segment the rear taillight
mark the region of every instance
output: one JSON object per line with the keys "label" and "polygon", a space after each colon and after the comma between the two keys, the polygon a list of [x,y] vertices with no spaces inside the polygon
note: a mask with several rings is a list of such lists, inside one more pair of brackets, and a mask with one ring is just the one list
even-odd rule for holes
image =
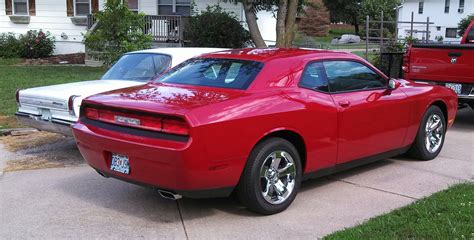
{"label": "rear taillight", "polygon": [[16,101],[19,106],[20,103],[20,89],[17,89],[15,95]]}
{"label": "rear taillight", "polygon": [[162,121],[162,131],[167,133],[181,135],[189,135],[189,127],[187,123],[184,120],[180,119],[168,119],[164,118]]}
{"label": "rear taillight", "polygon": [[409,73],[410,69],[410,58],[411,46],[409,46],[407,50],[403,56],[403,62],[402,69],[405,73]]}
{"label": "rear taillight", "polygon": [[113,111],[105,109],[97,109],[89,107],[84,108],[84,116],[90,119],[114,124],[119,125],[148,130],[163,132],[171,134],[182,135],[189,135],[189,126],[185,120],[177,117],[157,116],[138,114],[118,112]]}
{"label": "rear taillight", "polygon": [[75,114],[74,107],[74,102],[75,98],[79,97],[77,95],[73,95],[69,97],[68,102],[68,109],[71,114]]}
{"label": "rear taillight", "polygon": [[84,113],[85,117],[93,120],[99,120],[99,111],[97,109],[91,108],[85,108]]}

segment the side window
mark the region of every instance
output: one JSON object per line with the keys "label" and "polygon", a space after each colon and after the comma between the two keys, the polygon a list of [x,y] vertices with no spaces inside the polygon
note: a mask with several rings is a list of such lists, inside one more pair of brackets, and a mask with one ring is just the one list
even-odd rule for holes
{"label": "side window", "polygon": [[386,86],[386,80],[372,70],[366,66],[360,63],[351,61],[328,61],[323,63],[326,71],[327,78],[329,82],[329,87],[332,92],[339,92],[372,89],[377,88],[381,88]]}
{"label": "side window", "polygon": [[309,63],[304,70],[300,80],[299,85],[300,86],[317,90],[327,92],[329,91],[328,84],[323,74],[324,74],[324,68],[322,63],[320,62],[312,62],[314,63]]}

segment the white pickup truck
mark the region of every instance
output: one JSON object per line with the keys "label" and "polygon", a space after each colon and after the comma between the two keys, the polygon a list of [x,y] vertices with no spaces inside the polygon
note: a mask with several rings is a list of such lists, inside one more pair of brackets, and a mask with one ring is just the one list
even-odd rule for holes
{"label": "white pickup truck", "polygon": [[102,76],[101,80],[86,81],[33,88],[16,91],[16,97],[18,108],[16,115],[18,121],[23,125],[29,126],[40,130],[58,133],[68,136],[72,136],[72,132],[70,126],[78,121],[80,105],[83,99],[87,97],[95,94],[122,88],[130,87],[144,84],[154,77],[192,57],[206,53],[218,51],[226,49],[210,48],[158,48],[127,53],[123,56]]}

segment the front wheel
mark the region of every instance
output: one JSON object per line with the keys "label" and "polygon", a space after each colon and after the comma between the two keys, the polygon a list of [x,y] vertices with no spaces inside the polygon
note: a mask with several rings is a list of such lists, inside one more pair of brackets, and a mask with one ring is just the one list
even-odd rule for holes
{"label": "front wheel", "polygon": [[417,159],[424,160],[431,160],[435,158],[440,152],[444,143],[445,133],[446,133],[445,118],[443,113],[439,107],[435,106],[430,106],[426,112],[424,116],[416,137],[415,141],[409,151],[409,155]]}
{"label": "front wheel", "polygon": [[249,210],[262,214],[273,214],[278,213],[286,209],[292,202],[295,198],[300,185],[302,172],[300,157],[296,149],[291,143],[284,139],[280,138],[271,138],[258,144],[251,153],[248,160],[237,189],[237,193],[241,201]]}

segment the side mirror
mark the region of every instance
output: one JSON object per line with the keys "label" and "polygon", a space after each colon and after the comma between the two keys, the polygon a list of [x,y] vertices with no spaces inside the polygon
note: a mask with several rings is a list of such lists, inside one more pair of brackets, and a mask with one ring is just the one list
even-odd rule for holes
{"label": "side mirror", "polygon": [[400,84],[395,80],[393,79],[389,79],[387,89],[389,90],[393,90],[397,89]]}

